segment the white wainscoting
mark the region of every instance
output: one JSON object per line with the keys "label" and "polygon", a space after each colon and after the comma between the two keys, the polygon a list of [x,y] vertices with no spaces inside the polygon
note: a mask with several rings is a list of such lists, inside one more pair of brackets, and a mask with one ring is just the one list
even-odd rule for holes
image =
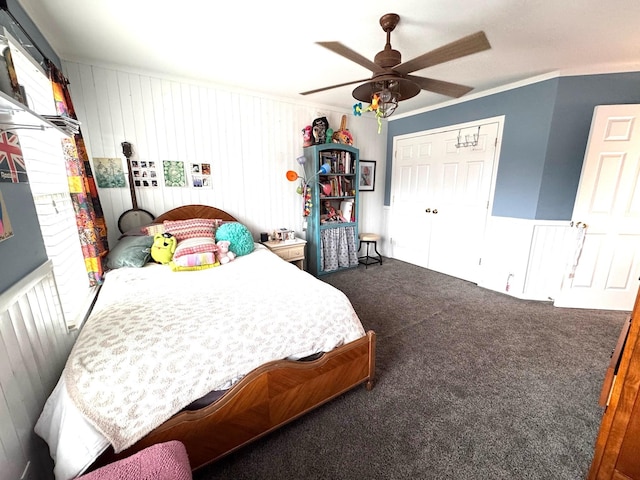
{"label": "white wainscoting", "polygon": [[[351,114],[351,100],[345,97],[345,110],[265,97],[255,93],[240,92],[213,86],[108,68],[65,61],[63,68],[70,82],[71,93],[90,157],[121,158],[124,167],[127,163],[122,153],[121,142],[127,141],[133,144],[134,159],[158,162],[160,168],[163,160],[179,160],[188,163],[210,162],[212,171],[212,188],[188,188],[166,187],[136,189],[139,207],[158,215],[177,206],[193,203],[211,205],[226,210],[247,225],[257,239],[260,232],[282,227],[291,228],[303,237],[302,198],[295,192],[297,184],[286,181],[285,174],[288,169],[302,171],[294,159],[302,154],[302,129],[319,116],[327,116],[331,128],[338,130],[343,113],[348,115],[348,126],[363,159],[377,160],[376,191],[361,195],[360,208],[361,228],[379,231],[383,205],[386,140],[386,121],[381,135],[374,115],[355,117]],[[110,245],[118,238],[117,219],[131,204],[129,188],[100,188],[99,192],[108,225]]]}
{"label": "white wainscoting", "polygon": [[33,479],[53,479],[52,465],[46,445],[32,430],[48,397],[58,380],[78,332],[68,333],[59,304],[51,265],[48,261],[0,296],[0,466],[0,480]]}
{"label": "white wainscoting", "polygon": [[571,252],[571,229],[569,221],[548,221],[519,219],[503,217],[490,217],[487,223],[482,257],[480,286],[521,298],[548,301],[554,298],[561,287],[564,274],[572,257]]}

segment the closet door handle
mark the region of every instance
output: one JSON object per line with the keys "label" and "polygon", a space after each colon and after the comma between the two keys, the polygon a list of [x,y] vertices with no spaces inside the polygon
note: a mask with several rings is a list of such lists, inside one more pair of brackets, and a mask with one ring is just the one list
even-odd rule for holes
{"label": "closet door handle", "polygon": [[431,213],[431,209],[429,208],[428,207],[425,211],[425,213]]}
{"label": "closet door handle", "polygon": [[439,213],[438,212],[437,208],[436,210],[435,208],[432,213],[435,214]]}

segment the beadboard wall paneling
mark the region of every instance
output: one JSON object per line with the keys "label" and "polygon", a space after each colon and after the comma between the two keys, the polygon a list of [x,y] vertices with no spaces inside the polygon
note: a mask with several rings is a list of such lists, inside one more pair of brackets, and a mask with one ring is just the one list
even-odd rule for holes
{"label": "beadboard wall paneling", "polygon": [[568,259],[571,259],[575,244],[572,240],[576,229],[571,227],[568,221],[556,221],[545,223],[538,223],[533,228],[531,247],[524,287],[524,293],[527,298],[542,300],[553,300],[561,290],[564,277],[569,268]]}
{"label": "beadboard wall paneling", "polygon": [[54,300],[57,296],[51,263],[47,262],[0,296],[0,464],[4,466],[0,471],[0,480],[20,479],[29,463],[25,479],[53,479],[53,465],[46,445],[32,430],[50,393],[58,380],[78,332],[68,333],[60,308]]}
{"label": "beadboard wall paneling", "polygon": [[571,228],[567,221],[547,221],[490,216],[488,220],[485,236],[479,286],[525,299],[547,301],[558,293],[567,267],[566,263],[574,246],[571,241]]}
{"label": "beadboard wall paneling", "polygon": [[[342,114],[348,114],[348,128],[353,134],[362,159],[377,160],[376,191],[361,195],[360,207],[361,229],[382,233],[384,227],[382,218],[386,143],[386,121],[380,134],[374,115],[354,117],[350,112],[274,98],[207,85],[79,63],[64,62],[63,67],[70,82],[71,93],[90,157],[118,157],[127,167],[120,145],[125,140],[133,143],[134,159],[155,161],[160,175],[161,187],[136,189],[138,205],[156,215],[181,205],[192,203],[211,205],[226,210],[247,225],[257,239],[260,232],[282,227],[292,228],[303,238],[302,198],[295,192],[297,184],[286,181],[285,172],[290,169],[302,172],[295,160],[302,152],[302,128],[320,116],[327,116],[331,128],[338,130]],[[161,169],[163,159],[189,162],[210,162],[212,170],[212,188],[186,188],[164,187]],[[108,224],[110,245],[118,238],[117,218],[132,205],[128,188],[98,188]],[[353,99],[345,96],[345,108],[350,108]]]}

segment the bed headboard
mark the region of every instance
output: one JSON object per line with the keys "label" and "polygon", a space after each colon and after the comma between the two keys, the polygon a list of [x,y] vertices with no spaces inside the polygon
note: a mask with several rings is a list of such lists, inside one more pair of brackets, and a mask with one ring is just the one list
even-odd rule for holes
{"label": "bed headboard", "polygon": [[195,218],[200,218],[221,219],[227,221],[237,221],[237,219],[228,213],[220,209],[205,205],[191,204],[193,205],[186,205],[175,208],[164,213],[154,219],[154,223],[161,223],[167,220],[183,220]]}

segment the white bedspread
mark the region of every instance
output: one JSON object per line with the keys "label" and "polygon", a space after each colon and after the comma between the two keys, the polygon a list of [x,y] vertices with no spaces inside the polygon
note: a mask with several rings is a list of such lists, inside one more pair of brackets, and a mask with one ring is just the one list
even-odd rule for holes
{"label": "white bedspread", "polygon": [[[70,478],[83,471],[110,442],[117,452],[127,448],[187,405],[210,391],[226,388],[256,367],[270,361],[285,358],[298,358],[322,351],[327,351],[363,336],[365,332],[349,301],[342,292],[285,262],[258,244],[255,251],[221,267],[191,272],[172,272],[168,266],[150,265],[140,269],[125,268],[109,272],[93,311],[82,330],[68,360],[59,385],[48,401],[35,431],[48,442],[55,461],[57,478]],[[68,447],[68,424],[78,432],[79,413],[88,424],[84,428],[91,452],[78,452],[78,440]]]}

